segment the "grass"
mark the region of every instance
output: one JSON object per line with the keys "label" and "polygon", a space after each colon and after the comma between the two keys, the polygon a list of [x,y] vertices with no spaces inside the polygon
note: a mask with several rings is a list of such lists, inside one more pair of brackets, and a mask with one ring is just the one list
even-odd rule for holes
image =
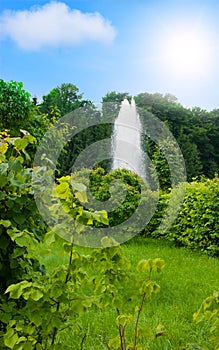
{"label": "grass", "polygon": [[[138,237],[122,245],[122,249],[126,258],[130,261],[133,269],[139,260],[150,258],[163,258],[167,264],[161,274],[156,275],[156,280],[161,288],[160,293],[154,295],[151,301],[146,301],[141,317],[140,326],[144,328],[145,334],[142,345],[146,346],[151,350],[161,350],[180,349],[189,344],[198,344],[204,348],[212,350],[215,348],[209,343],[209,326],[206,324],[196,324],[193,320],[193,314],[199,307],[203,299],[212,294],[215,290],[219,290],[219,260],[196,252],[191,252],[184,248],[177,248],[165,241]],[[116,314],[115,310],[108,306],[104,311],[96,310],[91,309],[81,316],[80,321],[80,328],[79,332],[60,334],[63,340],[63,349],[68,349],[101,350],[106,348],[103,343],[103,338],[110,339],[117,335],[117,330],[115,322]],[[58,243],[53,253],[48,255],[46,265],[52,267],[65,262],[65,256],[60,256]],[[148,339],[147,334],[148,327],[155,329],[158,324],[164,325],[165,330],[163,335],[154,339]],[[82,252],[88,254],[92,249],[77,247]],[[133,330],[130,326],[127,330],[127,335],[132,335]],[[86,333],[86,337],[82,348],[81,343],[82,338]],[[190,345],[190,349],[198,349],[194,346]]]}

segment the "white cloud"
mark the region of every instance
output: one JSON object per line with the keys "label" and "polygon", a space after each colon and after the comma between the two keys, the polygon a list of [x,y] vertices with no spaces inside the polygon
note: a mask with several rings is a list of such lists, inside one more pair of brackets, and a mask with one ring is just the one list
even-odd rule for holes
{"label": "white cloud", "polygon": [[34,7],[29,10],[19,11],[5,11],[0,17],[0,31],[4,37],[8,37],[14,41],[21,48],[30,51],[37,51],[44,47],[72,46],[88,40],[99,41],[104,43],[108,43],[112,42],[116,34],[115,30],[111,23],[98,13],[83,13],[78,10],[71,10],[64,2],[51,2],[41,7]]}

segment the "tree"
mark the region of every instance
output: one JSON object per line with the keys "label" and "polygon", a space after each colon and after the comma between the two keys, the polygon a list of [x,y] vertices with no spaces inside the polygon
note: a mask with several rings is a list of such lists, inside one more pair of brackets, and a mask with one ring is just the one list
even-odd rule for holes
{"label": "tree", "polygon": [[109,102],[116,102],[120,105],[122,101],[123,101],[126,97],[129,101],[131,98],[128,92],[118,93],[120,92],[113,91],[112,92],[108,92],[102,99],[103,104],[104,103]]}
{"label": "tree", "polygon": [[12,136],[18,136],[20,133],[20,129],[25,129],[30,117],[32,111],[34,107],[33,103],[31,101],[31,97],[30,93],[25,90],[22,82],[18,82],[11,80],[10,82],[6,82],[2,79],[0,79],[0,130],[9,129]]}
{"label": "tree", "polygon": [[[88,147],[98,141],[111,137],[111,129],[105,124],[100,122],[102,117],[100,112],[91,102],[87,102],[87,104],[80,108],[76,110],[72,113],[71,124],[76,127],[71,133],[72,137],[67,143],[64,148],[59,157],[57,167],[58,172],[58,176],[62,176],[67,175],[71,173],[75,162],[80,153]],[[100,147],[97,152],[96,157],[101,156],[102,149]]]}
{"label": "tree", "polygon": [[180,141],[180,147],[182,152],[184,156],[186,168],[187,176],[187,180],[190,181],[194,178],[203,174],[203,168],[202,163],[200,157],[200,153],[196,144],[190,140],[187,136],[188,135],[183,135],[179,141]]}
{"label": "tree", "polygon": [[70,83],[64,83],[57,87],[52,89],[49,93],[49,94],[43,96],[43,101],[40,105],[41,109],[41,112],[46,113],[47,113],[49,117],[51,114],[51,107],[58,107],[59,110],[62,116],[76,109],[81,107],[87,103],[89,101],[82,100],[82,96],[84,95],[79,93],[79,89],[74,84]]}
{"label": "tree", "polygon": [[[177,99],[173,96],[169,94],[164,95],[157,93],[153,94],[145,93],[141,93],[135,97],[136,104],[142,118],[143,128],[145,118],[147,118],[147,111],[152,113],[167,125],[181,148],[185,160],[188,178],[189,182],[194,177],[202,175],[213,178],[215,173],[219,173],[219,155],[218,151],[219,147],[219,110],[217,109],[209,112],[198,107],[190,109],[185,108],[177,102]],[[153,144],[150,140],[146,139],[144,143],[144,148],[153,159],[154,152],[155,148]]]}
{"label": "tree", "polygon": [[103,110],[103,115],[110,118],[113,123],[115,119],[118,115],[121,105],[122,101],[126,98],[130,101],[129,102],[131,101],[131,97],[128,92],[121,93],[115,91],[109,92],[102,98]]}

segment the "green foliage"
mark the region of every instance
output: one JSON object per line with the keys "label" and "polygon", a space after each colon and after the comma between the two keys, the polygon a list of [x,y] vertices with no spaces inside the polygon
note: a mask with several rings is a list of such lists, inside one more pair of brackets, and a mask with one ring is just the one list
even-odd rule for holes
{"label": "green foliage", "polygon": [[[31,100],[31,95],[23,88],[23,84],[20,82],[11,81],[7,83],[4,80],[0,79],[0,131],[8,130],[9,134],[16,137],[24,136],[29,134],[35,137],[36,141],[35,143],[29,142],[26,149],[28,154],[31,159],[33,159],[36,149],[36,145],[42,138],[45,133],[51,125],[51,123],[45,114],[40,113],[39,108]],[[26,140],[29,138],[27,136]]]}
{"label": "green foliage", "polygon": [[[63,345],[57,340],[57,334],[63,330],[77,328],[77,316],[95,303],[95,298],[91,295],[84,295],[85,285],[90,283],[87,274],[87,270],[90,263],[90,257],[82,256],[74,250],[72,244],[63,243],[63,254],[69,255],[69,261],[68,265],[61,265],[50,271],[45,265],[43,270],[29,276],[29,280],[23,281],[19,283],[10,285],[5,293],[10,293],[10,299],[14,299],[25,300],[21,304],[22,306],[10,314],[11,319],[7,324],[7,329],[4,335],[4,343],[12,349],[17,349],[19,345],[21,349],[25,349],[27,341],[30,349],[54,349]],[[28,252],[32,259],[38,259],[39,254],[47,254],[52,247],[51,240],[55,241],[55,237],[51,238],[51,232],[45,236],[45,241],[44,248],[33,246]],[[13,341],[10,340],[13,335]]]}
{"label": "green foliage", "polygon": [[[63,344],[59,340],[58,333],[68,330],[77,332],[80,328],[79,316],[91,308],[104,309],[110,305],[116,310],[115,325],[118,329],[119,337],[118,343],[113,339],[107,341],[109,349],[124,349],[119,343],[129,343],[129,348],[138,349],[137,344],[142,335],[138,328],[139,318],[142,311],[144,301],[159,291],[159,286],[151,278],[152,271],[159,272],[164,268],[164,263],[161,259],[147,260],[140,262],[137,267],[138,274],[129,273],[130,263],[124,259],[120,246],[95,250],[90,255],[82,255],[73,248],[73,244],[62,243],[58,238],[59,244],[64,244],[61,253],[69,256],[69,263],[65,265],[59,265],[52,269],[45,265],[43,270],[29,275],[29,279],[9,286],[5,292],[11,296],[8,304],[3,304],[1,312],[3,322],[7,323],[7,328],[4,334],[4,345],[11,349],[53,349],[63,348]],[[51,251],[54,241],[58,239],[53,235],[52,241],[50,232],[45,237],[44,245],[36,244],[33,239],[28,248],[28,256],[35,260],[40,255],[47,254]],[[125,329],[133,320],[135,309],[137,317],[133,325],[133,341],[126,339]],[[19,300],[21,303],[19,308],[13,310],[14,300]],[[129,287],[123,298],[121,296],[125,289],[124,281]],[[139,265],[144,265],[143,270]]]}
{"label": "green foliage", "polygon": [[[75,230],[80,233],[81,229],[81,224],[86,226],[87,225],[92,225],[96,222],[106,225],[110,224],[109,223],[107,213],[105,210],[97,211],[89,211],[84,208],[83,203],[87,203],[87,189],[84,184],[73,181],[70,176],[66,176],[59,179],[59,183],[56,186],[53,192],[54,199],[58,196],[59,201],[61,202],[62,206],[67,213],[74,219],[76,219],[75,226]],[[58,216],[57,207],[55,204],[52,208],[53,213]],[[79,224],[77,227],[77,222]],[[54,225],[54,230],[56,228]]]}
{"label": "green foliage", "polygon": [[[96,205],[103,207],[107,210],[111,235],[119,242],[123,242],[131,238],[136,235],[142,230],[153,215],[158,199],[158,193],[150,191],[147,187],[137,175],[126,169],[119,169],[111,171],[107,174],[103,168],[98,167],[93,170],[82,170],[72,175],[76,177],[88,187],[89,187],[88,206],[93,207]],[[106,227],[97,223],[96,227]]]}
{"label": "green foliage", "polygon": [[203,181],[194,181],[187,184],[185,199],[178,216],[168,233],[168,238],[176,242],[177,244],[186,246],[193,249],[197,249],[217,256],[219,252],[219,223],[217,214],[219,210],[219,204],[218,200],[219,194],[219,182],[216,176],[213,180],[203,179]]}
{"label": "green foliage", "polygon": [[[19,349],[59,349],[62,345],[57,334],[67,329],[76,331],[80,328],[79,316],[91,307],[104,308],[110,305],[114,307],[117,314],[115,322],[118,328],[121,349],[125,349],[126,338],[125,331],[126,326],[132,321],[136,307],[140,304],[137,311],[137,318],[134,324],[133,333],[133,343],[129,341],[133,349],[137,349],[137,342],[141,338],[138,328],[139,319],[145,299],[150,298],[153,293],[159,292],[159,285],[150,279],[153,272],[160,272],[164,266],[164,262],[160,258],[141,261],[137,267],[138,274],[129,273],[129,262],[125,260],[119,245],[110,248],[106,247],[113,244],[112,239],[106,236],[102,240],[103,248],[95,250],[90,254],[85,256],[74,249],[74,234],[70,243],[61,241],[52,231],[48,231],[41,239],[41,244],[32,233],[26,230],[22,230],[11,221],[2,219],[1,223],[12,241],[20,250],[22,254],[22,266],[24,270],[21,273],[20,280],[9,285],[5,293],[10,296],[7,305],[3,300],[1,311],[3,326],[5,330],[2,334],[1,345],[14,350]],[[77,222],[90,225],[96,221],[106,225],[108,224],[107,212],[92,212],[89,217],[82,204],[87,202],[86,186],[82,184],[72,181],[70,176],[60,178],[54,190],[54,196],[57,196],[67,211]],[[57,240],[63,245],[62,254],[68,255],[68,264],[59,265],[52,269],[48,265],[39,265],[39,257],[51,253],[52,246]],[[129,285],[127,292],[121,300],[121,291],[124,291],[124,281]],[[114,340],[109,340],[108,348],[115,349]],[[81,235],[81,228],[76,224],[73,229]]]}
{"label": "green foliage", "polygon": [[[140,180],[138,176],[125,169],[119,169],[105,173],[104,169],[97,168],[90,172],[90,188],[92,193],[96,199],[103,202],[112,197],[112,207],[115,209],[108,213],[110,226],[115,226],[127,220],[135,211],[138,205],[141,195],[141,191]],[[126,192],[124,200],[122,203],[118,204],[118,202],[121,198],[117,195],[121,189],[121,183],[114,180],[121,180],[125,187]]]}
{"label": "green foliage", "polygon": [[210,296],[203,300],[203,301],[200,307],[196,313],[194,313],[193,317],[196,322],[200,323],[206,321],[207,321],[210,326],[210,330],[211,334],[210,341],[214,345],[216,350],[218,350],[219,348],[219,292],[215,292]]}
{"label": "green foliage", "polygon": [[51,108],[57,108],[60,112],[61,116],[63,116],[68,113],[71,112],[76,109],[83,106],[87,101],[82,100],[82,94],[79,94],[79,90],[74,84],[68,83],[63,83],[50,91],[49,94],[43,96],[43,101],[40,105],[41,112],[43,113],[47,113],[50,119],[51,119],[53,114]]}
{"label": "green foliage", "polygon": [[[75,162],[80,154],[87,148],[96,142],[106,139],[111,137],[112,130],[112,126],[110,123],[106,123],[105,116],[101,115],[100,111],[96,107],[95,105],[88,101],[84,106],[75,110],[71,114],[71,121],[72,125],[76,127],[72,134],[72,138],[68,141],[60,155],[58,160],[58,164],[57,168],[59,177],[67,175],[72,172],[73,167]],[[105,159],[104,147],[99,147],[95,155],[95,159]],[[100,166],[104,166],[106,169],[110,170],[111,166],[109,160],[103,160]],[[90,155],[92,160],[92,151]],[[89,156],[87,160],[89,164]]]}
{"label": "green foliage", "polygon": [[[111,238],[106,236],[101,240],[103,248],[86,255],[82,254],[74,248],[75,236],[71,233],[72,241],[64,242],[51,231],[47,229],[38,212],[33,196],[31,181],[32,174],[30,148],[35,145],[37,139],[25,132],[23,137],[11,138],[7,132],[2,132],[0,136],[0,261],[1,293],[0,319],[0,348],[5,349],[21,350],[60,349],[63,345],[59,334],[66,331],[81,332],[80,316],[90,309],[96,310],[113,309],[117,336],[112,339],[108,333],[103,345],[110,349],[126,349],[135,350],[146,349],[145,341],[156,338],[164,334],[162,325],[158,324],[155,329],[147,325],[141,327],[139,322],[145,302],[149,302],[153,294],[160,292],[160,286],[152,279],[153,274],[161,272],[165,263],[161,258],[143,259],[138,262],[134,274],[130,269],[130,263],[125,259],[120,246]],[[103,227],[116,226],[128,219],[136,210],[141,198],[150,204],[159,194],[148,191],[142,192],[138,177],[125,170],[120,170],[106,174],[103,169],[98,168],[89,172],[90,188],[96,199],[103,201],[111,200],[113,211],[88,211],[85,206],[88,200],[87,187],[69,176],[63,176],[57,182],[51,200],[54,204],[57,197],[65,212],[75,221],[71,228],[78,236],[82,235],[85,226]],[[219,224],[217,219],[219,182],[216,176],[213,180],[194,181],[187,185],[185,200],[176,221],[166,233],[166,237],[178,244],[218,255],[218,228]],[[10,127],[13,135],[18,135],[22,126],[27,125],[39,141],[49,124],[46,113],[52,122],[59,118],[65,112],[82,105],[81,96],[75,86],[63,86],[63,89],[54,89],[49,97],[44,99],[45,115],[34,109],[28,93],[23,90],[23,84],[14,82],[6,83],[2,79],[0,83],[1,93],[0,104],[1,128]],[[207,154],[211,156],[210,175],[217,169],[218,159],[216,148],[218,136],[214,116],[209,116],[203,127],[199,124],[207,114],[196,110],[193,113],[194,127],[187,140],[186,154],[193,150],[196,159],[194,171],[201,172],[200,159],[205,172],[208,163]],[[157,94],[156,99],[157,106],[147,106],[148,110],[157,111],[179,139],[183,140],[183,133],[186,129],[185,125],[188,121],[188,112],[177,104],[173,96],[163,97]],[[211,325],[212,343],[218,345],[218,293],[204,300],[194,318],[199,322],[208,321]],[[172,193],[161,193],[156,212],[153,218],[143,231],[147,234],[159,235],[157,230]],[[68,264],[59,264],[51,270],[50,264],[42,264],[43,256],[52,255],[52,250],[56,243],[62,245],[61,255],[68,257]],[[164,175],[163,188],[168,189],[169,173],[162,153],[152,145],[152,151],[158,172]],[[85,133],[79,137],[77,146],[80,153],[84,137],[90,145],[100,134],[104,138],[105,132],[101,125],[90,133]],[[123,98],[122,94],[112,93],[105,97],[105,101],[116,100],[117,104],[109,111],[105,109],[104,113],[114,113]],[[51,208],[54,218],[54,232],[58,226],[61,231],[66,231],[63,225],[60,229],[58,208],[55,203]],[[113,194],[119,193],[121,187],[120,180],[124,183],[123,187],[125,195],[123,202]],[[87,111],[96,118],[97,112],[91,104],[87,104]],[[208,147],[204,150],[202,145],[203,139]],[[188,348],[201,348],[195,345],[190,344]],[[133,232],[136,227],[124,228]],[[41,190],[46,191],[46,183]],[[52,145],[54,140],[48,140]],[[207,129],[208,136],[204,137]],[[109,244],[115,247],[108,248]],[[197,133],[197,139],[193,136]],[[64,171],[70,170],[64,167]],[[81,343],[83,349],[83,338]]]}
{"label": "green foliage", "polygon": [[187,178],[190,180],[195,177],[197,177],[203,174],[203,165],[201,160],[201,156],[200,152],[196,143],[191,140],[190,139],[188,135],[182,135],[179,140],[179,145],[182,152],[184,156],[186,169],[187,171]]}
{"label": "green foliage", "polygon": [[[216,214],[219,210],[218,203],[218,198],[219,182],[217,177],[211,180],[203,178],[201,181],[194,181],[186,184],[186,191],[184,201],[177,217],[170,228],[166,232],[160,231],[160,225],[167,209],[170,201],[173,201],[172,196],[172,192],[150,192],[152,191],[141,192],[141,188],[138,176],[125,169],[120,169],[107,173],[101,168],[97,168],[91,171],[87,171],[90,181],[86,180],[84,176],[86,171],[80,173],[80,177],[81,181],[85,181],[86,186],[89,186],[92,194],[97,200],[104,202],[110,199],[113,209],[108,211],[109,225],[111,227],[118,225],[126,220],[137,210],[140,199],[145,203],[145,207],[149,210],[155,209],[153,216],[148,224],[144,228],[141,234],[146,236],[159,237],[164,237],[178,245],[186,246],[191,249],[200,250],[208,254],[214,255],[218,255],[218,244],[219,240],[218,233],[218,219]],[[121,192],[120,183],[115,182],[115,180],[121,180],[124,185],[124,198],[121,203],[121,196],[115,195]],[[150,207],[149,204],[155,203],[159,195],[159,199],[156,207]],[[124,225],[124,233],[129,232],[129,227]],[[135,226],[139,223],[136,221],[131,229],[134,234]],[[175,190],[181,192],[181,185]],[[171,216],[170,207],[167,214]],[[175,203],[172,203],[173,208]]]}
{"label": "green foliage", "polygon": [[[44,244],[43,249],[38,239],[44,230],[44,226],[40,221],[31,186],[31,169],[26,167],[24,162],[27,155],[25,148],[29,142],[35,141],[28,134],[24,139],[16,138],[11,148],[10,138],[6,133],[1,144],[1,171],[2,204],[0,225],[1,231],[1,261],[5,262],[1,266],[1,292],[8,286],[6,293],[10,295],[9,301],[6,297],[1,297],[1,327],[0,340],[1,348],[20,349],[34,349],[59,348],[60,344],[56,338],[57,332],[73,326],[77,327],[76,316],[91,306],[96,300],[89,294],[84,296],[84,286],[91,283],[86,271],[92,262],[92,257],[80,256],[73,248],[73,243],[63,243],[63,254],[69,255],[69,264],[59,266],[53,271],[49,271],[46,266],[40,266],[38,257],[49,253],[49,248],[55,240],[55,235],[50,230],[41,240]],[[61,178],[55,192],[62,201],[65,197],[69,209],[77,207],[72,215],[79,221],[87,218],[83,206],[77,205],[77,201],[86,202],[86,189],[84,185],[75,182],[71,182],[72,193],[70,189],[70,177]],[[107,224],[108,220],[105,212],[98,213],[94,212],[91,217],[96,220]]]}
{"label": "green foliage", "polygon": [[[179,246],[185,246],[191,249],[199,250],[212,255],[218,255],[219,237],[218,233],[219,223],[217,214],[219,210],[219,204],[218,200],[219,192],[219,185],[218,176],[211,180],[203,178],[201,181],[194,181],[186,184],[186,192],[184,200],[178,215],[171,227],[164,233],[159,231],[159,225],[163,217],[166,208],[171,197],[171,193],[160,193],[160,196],[157,208],[153,217],[143,232],[146,236],[150,235],[154,237],[164,237],[173,242]],[[177,191],[181,190],[180,185]]]}
{"label": "green foliage", "polygon": [[[2,291],[11,283],[20,279],[22,274],[23,269],[28,269],[28,264],[24,257],[25,249],[22,244],[22,240],[26,241],[26,245],[32,236],[38,239],[43,234],[45,227],[37,209],[34,199],[31,184],[31,178],[32,170],[29,166],[31,161],[30,157],[26,150],[29,144],[33,144],[36,140],[30,135],[26,135],[22,138],[16,138],[12,139],[6,132],[0,133],[0,187],[1,191],[0,200],[0,210],[1,214],[0,221],[0,256],[1,260],[0,269],[1,282],[0,287]],[[15,237],[17,237],[17,243],[15,243]]]}
{"label": "green foliage", "polygon": [[[138,266],[138,271],[142,276],[142,280],[128,273],[129,263],[125,260],[119,245],[111,248],[106,247],[113,243],[111,238],[103,237],[102,244],[104,248],[95,250],[89,255],[81,255],[74,248],[74,234],[70,243],[61,241],[52,231],[45,232],[45,226],[42,222],[35,204],[31,183],[32,168],[29,167],[30,159],[26,149],[30,143],[34,143],[35,139],[29,135],[12,140],[5,131],[1,137],[1,162],[0,166],[1,174],[1,217],[0,224],[1,232],[1,260],[4,262],[1,267],[1,287],[3,292],[6,288],[5,295],[1,297],[1,327],[0,340],[1,348],[18,349],[58,349],[61,345],[58,334],[67,329],[77,331],[80,327],[79,316],[91,307],[104,308],[108,305],[114,305],[116,312],[121,308],[115,322],[119,330],[119,337],[122,342],[126,341],[124,330],[133,317],[134,311],[132,302],[129,302],[129,311],[127,315],[128,298],[132,300],[131,295],[136,297],[136,304],[141,303],[137,313],[139,319],[144,300],[160,290],[158,285],[149,278],[153,270],[159,272],[162,267],[162,262],[159,258],[149,262],[149,268],[146,261]],[[80,236],[81,232],[81,226],[76,224],[91,225],[98,223],[104,225],[109,224],[106,211],[87,211],[83,205],[87,200],[86,186],[75,181],[69,175],[59,179],[53,191],[52,197],[58,198],[66,212],[76,220],[73,228]],[[40,265],[39,258],[46,254],[51,254],[52,245],[58,240],[63,246],[62,254],[68,255],[68,264],[62,264],[51,270],[48,265]],[[124,290],[123,280],[135,288],[129,289],[125,299],[126,303],[122,300],[120,290]],[[124,171],[123,176],[132,185],[138,186],[138,179]],[[133,336],[135,349],[140,336],[138,330],[138,321],[136,321]],[[51,210],[56,213],[55,203]]]}
{"label": "green foliage", "polygon": [[[156,338],[156,332],[154,333],[152,329],[148,327],[140,328],[139,326],[140,316],[142,312],[144,304],[147,299],[151,299],[152,295],[158,293],[160,289],[159,285],[151,279],[153,272],[157,273],[161,272],[165,265],[164,261],[159,258],[154,259],[142,260],[137,264],[136,269],[137,273],[128,273],[129,266],[127,264],[126,273],[121,268],[121,263],[123,259],[119,261],[120,264],[104,271],[104,276],[109,276],[109,281],[104,278],[101,283],[103,285],[107,282],[105,292],[112,296],[112,300],[110,304],[115,308],[117,314],[116,321],[119,335],[108,341],[107,346],[108,349],[117,350],[121,349],[122,350],[128,349],[132,350],[141,349],[146,349],[146,347],[138,344],[145,335],[147,339],[152,338]],[[132,337],[126,335],[126,329],[127,327],[131,328]],[[122,281],[125,281],[128,288],[125,291]],[[157,330],[158,333],[159,326]]]}
{"label": "green foliage", "polygon": [[[168,192],[172,188],[173,183],[176,184],[176,181],[181,178],[182,174],[181,173],[181,167],[179,167],[180,162],[178,150],[176,146],[176,142],[168,138],[158,143],[160,144],[156,146],[153,153],[152,160],[153,169],[151,169],[151,174],[152,178],[156,176],[158,177],[159,185],[160,189]],[[165,154],[168,154],[170,160],[165,159]],[[171,174],[171,169],[174,169],[174,173],[175,174]],[[174,175],[174,180],[172,177]]]}
{"label": "green foliage", "polygon": [[0,131],[3,131],[5,129],[9,129],[12,136],[19,135],[19,129],[25,129],[26,122],[33,107],[30,97],[31,97],[29,93],[23,89],[23,83],[14,81],[6,82],[2,79],[0,79]]}
{"label": "green foliage", "polygon": [[131,101],[131,97],[128,92],[121,93],[114,91],[110,92],[109,92],[102,98],[103,108],[103,114],[108,115],[110,115],[112,119],[112,123],[118,115],[121,105],[122,101],[126,98],[130,101],[129,102]]}
{"label": "green foliage", "polygon": [[[204,175],[207,177],[213,178],[215,174],[219,172],[219,154],[218,152],[219,146],[218,142],[219,138],[219,125],[218,121],[219,116],[218,109],[208,112],[197,107],[190,110],[185,108],[177,102],[177,97],[168,94],[164,95],[157,93],[153,94],[145,93],[141,93],[134,97],[143,123],[147,115],[145,111],[151,112],[167,125],[180,146],[185,160],[188,179],[190,182],[194,176]],[[148,149],[148,142],[144,145],[144,149],[149,152],[150,155],[153,155],[154,149],[154,145],[149,143],[149,151]]]}

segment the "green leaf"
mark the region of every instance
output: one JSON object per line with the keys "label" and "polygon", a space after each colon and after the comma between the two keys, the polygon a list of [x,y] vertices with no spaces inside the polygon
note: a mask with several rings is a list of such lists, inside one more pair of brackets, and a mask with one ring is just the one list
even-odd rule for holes
{"label": "green leaf", "polygon": [[44,295],[42,291],[39,289],[34,288],[34,290],[33,288],[30,294],[30,297],[35,301],[36,301],[40,300],[43,296]]}
{"label": "green leaf", "polygon": [[15,161],[10,160],[8,163],[9,166],[11,170],[12,170],[17,173],[21,171],[23,167],[22,166],[22,165],[18,160],[17,158]]}
{"label": "green leaf", "polygon": [[93,214],[93,218],[97,221],[107,225],[109,224],[108,215],[108,213],[104,210],[100,211],[97,211],[93,213],[91,214]]}
{"label": "green leaf", "polygon": [[18,299],[23,293],[23,290],[27,288],[32,286],[32,282],[24,281],[21,282],[16,284],[14,284],[10,285],[5,292],[6,293],[10,293],[10,297],[14,299]]}
{"label": "green leaf", "polygon": [[0,165],[0,174],[7,176],[8,171],[9,167],[8,163],[3,163],[1,164]]}
{"label": "green leaf", "polygon": [[24,347],[23,345],[23,350],[34,350],[35,349],[35,345],[31,342],[25,342]]}
{"label": "green leaf", "polygon": [[129,314],[122,314],[118,316],[117,315],[116,321],[117,325],[122,325],[124,327],[130,322],[132,321],[133,317],[133,315]]}
{"label": "green leaf", "polygon": [[0,220],[0,225],[1,225],[7,228],[11,226],[11,221],[9,220]]}
{"label": "green leaf", "polygon": [[165,266],[165,263],[163,259],[159,258],[157,258],[153,260],[153,269],[154,271],[159,273],[159,271],[160,273]]}
{"label": "green leaf", "polygon": [[139,261],[136,268],[138,272],[142,272],[149,271],[152,269],[153,265],[153,260],[149,258],[148,260],[143,259]]}
{"label": "green leaf", "polygon": [[14,215],[13,220],[14,218],[14,221],[20,225],[22,225],[25,221],[27,219],[25,215],[20,214],[18,215]]}
{"label": "green leaf", "polygon": [[105,248],[108,247],[116,246],[120,244],[113,239],[113,238],[106,236],[102,238],[101,241],[101,246]]}
{"label": "green leaf", "polygon": [[57,188],[55,188],[59,198],[63,199],[67,198],[70,192],[69,185],[67,182],[62,182],[55,187]]}
{"label": "green leaf", "polygon": [[36,139],[32,136],[30,135],[26,135],[22,138],[17,138],[14,142],[14,146],[19,150],[23,150],[24,152],[24,150],[27,146],[30,143],[34,143]]}
{"label": "green leaf", "polygon": [[63,247],[64,251],[68,253],[71,252],[72,248],[73,249],[72,243],[69,243],[65,242],[64,244],[63,242]]}
{"label": "green leaf", "polygon": [[87,195],[86,191],[79,191],[81,192],[77,192],[76,191],[75,196],[81,203],[85,203],[89,200],[87,200]]}
{"label": "green leaf", "polygon": [[72,181],[71,180],[71,185],[73,189],[74,190],[80,192],[86,192],[87,188],[84,184]]}
{"label": "green leaf", "polygon": [[[14,330],[10,329],[9,330],[4,336],[4,344],[11,349],[13,349],[18,340],[18,336],[14,331]],[[14,332],[11,333],[11,330]]]}
{"label": "green leaf", "polygon": [[0,174],[0,188],[2,188],[6,185],[8,181],[8,177],[6,175]]}
{"label": "green leaf", "polygon": [[50,245],[55,242],[55,233],[51,230],[48,232],[47,232],[44,238],[45,243],[48,245]]}

